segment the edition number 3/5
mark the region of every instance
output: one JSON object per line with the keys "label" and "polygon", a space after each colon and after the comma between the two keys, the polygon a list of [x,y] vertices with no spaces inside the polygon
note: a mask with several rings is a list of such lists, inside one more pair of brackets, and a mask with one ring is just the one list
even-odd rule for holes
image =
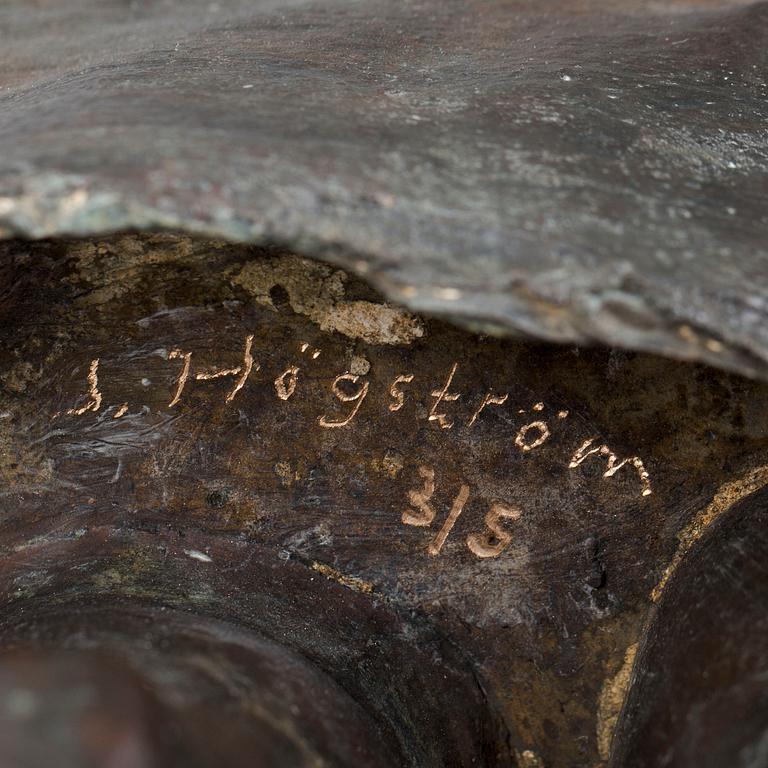
{"label": "edition number 3/5", "polygon": [[[466,541],[468,549],[479,558],[491,558],[499,556],[509,544],[513,535],[503,527],[503,521],[517,521],[523,513],[519,508],[494,501],[485,517],[486,530],[481,533],[475,533],[468,535]],[[436,516],[436,511],[431,501],[435,491],[435,470],[426,466],[419,466],[419,474],[424,482],[422,488],[409,491],[408,496],[411,507],[402,513],[402,523],[419,527],[430,527]],[[439,554],[449,535],[463,511],[470,494],[469,486],[463,483],[452,504],[450,511],[441,529],[428,546],[429,555],[435,556]]]}

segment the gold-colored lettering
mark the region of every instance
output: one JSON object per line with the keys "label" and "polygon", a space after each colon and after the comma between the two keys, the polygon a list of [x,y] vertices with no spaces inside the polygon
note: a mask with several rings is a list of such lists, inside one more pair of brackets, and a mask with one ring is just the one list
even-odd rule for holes
{"label": "gold-colored lettering", "polygon": [[318,418],[318,422],[322,427],[329,428],[339,428],[348,425],[353,419],[359,410],[368,393],[369,387],[369,382],[363,382],[357,393],[353,395],[346,394],[338,385],[345,380],[355,384],[359,381],[360,376],[348,372],[337,377],[332,384],[332,390],[336,397],[342,402],[355,402],[355,405],[347,418],[341,421],[329,421],[325,415]]}
{"label": "gold-colored lettering", "polygon": [[501,396],[496,396],[490,392],[485,395],[483,400],[468,422],[467,427],[470,428],[475,424],[480,415],[487,406],[492,405],[503,405],[508,400],[508,394]]}
{"label": "gold-colored lettering", "polygon": [[497,502],[492,504],[490,510],[486,515],[484,521],[488,531],[482,534],[475,533],[468,536],[466,541],[469,549],[479,558],[492,558],[500,555],[512,540],[512,534],[501,527],[501,519],[516,521],[521,517],[522,510]]}
{"label": "gold-colored lettering", "polygon": [[414,374],[410,373],[408,374],[400,375],[396,377],[389,388],[389,392],[391,396],[395,401],[389,405],[389,411],[394,412],[398,411],[403,407],[405,399],[405,393],[400,389],[400,384],[413,382]]}
{"label": "gold-colored lettering", "polygon": [[309,352],[313,360],[318,359],[321,354],[321,350],[317,349],[310,349],[309,343],[305,342],[301,344],[300,349],[302,353]]}
{"label": "gold-colored lettering", "polygon": [[211,380],[227,376],[236,375],[240,373],[241,369],[239,366],[233,369],[227,369],[211,372],[200,372],[195,375],[195,380]]}
{"label": "gold-colored lettering", "polygon": [[425,466],[419,466],[419,473],[424,482],[423,490],[411,490],[408,495],[410,504],[420,512],[416,513],[409,509],[403,512],[401,520],[404,524],[421,527],[427,527],[433,522],[436,512],[433,506],[429,503],[435,491],[435,473],[432,468]]}
{"label": "gold-colored lettering", "polygon": [[176,386],[176,390],[173,398],[168,406],[169,408],[174,406],[180,401],[184,388],[189,376],[192,352],[183,352],[181,349],[174,349],[169,354],[169,359],[181,358],[184,360],[182,369],[177,379]]}
{"label": "gold-colored lettering", "polygon": [[453,425],[453,419],[444,413],[437,413],[437,409],[441,402],[446,401],[455,401],[460,398],[460,394],[448,392],[459,363],[454,363],[442,390],[433,390],[432,397],[436,399],[429,413],[429,421],[437,421],[442,429],[451,429]]}
{"label": "gold-colored lettering", "polygon": [[469,496],[470,491],[469,486],[462,484],[459,492],[454,501],[450,512],[440,531],[428,547],[428,551],[430,555],[435,556],[439,554],[447,538],[463,510]]}
{"label": "gold-colored lettering", "polygon": [[241,374],[232,390],[226,398],[226,402],[231,402],[239,391],[240,391],[246,382],[250,374],[254,368],[258,371],[260,366],[254,362],[251,352],[253,339],[255,337],[251,334],[246,337],[244,351],[244,361]]}
{"label": "gold-colored lettering", "polygon": [[[550,437],[550,432],[546,423],[542,421],[536,421],[521,427],[517,434],[515,441],[516,446],[526,453],[541,445]],[[530,431],[535,429],[539,431],[539,437],[529,443],[527,438]]]}
{"label": "gold-colored lettering", "polygon": [[650,477],[641,459],[636,456],[627,458],[620,461],[615,453],[605,444],[596,446],[594,445],[596,438],[591,438],[586,441],[577,449],[568,465],[570,469],[574,469],[584,462],[591,455],[601,455],[607,459],[607,470],[603,473],[603,477],[611,477],[627,464],[634,466],[638,473],[641,482],[642,496],[650,496],[652,492]]}
{"label": "gold-colored lettering", "polygon": [[294,393],[297,385],[298,379],[299,368],[295,366],[290,366],[276,378],[274,384],[278,397],[282,400],[287,401]]}
{"label": "gold-colored lettering", "polygon": [[[254,367],[254,361],[251,353],[253,338],[255,337],[251,334],[246,337],[245,344],[243,365],[234,368],[215,371],[201,372],[197,373],[195,377],[198,380],[211,380],[228,376],[239,376],[235,385],[226,398],[226,402],[231,402],[237,393],[242,389]],[[256,364],[256,371],[260,367]]]}

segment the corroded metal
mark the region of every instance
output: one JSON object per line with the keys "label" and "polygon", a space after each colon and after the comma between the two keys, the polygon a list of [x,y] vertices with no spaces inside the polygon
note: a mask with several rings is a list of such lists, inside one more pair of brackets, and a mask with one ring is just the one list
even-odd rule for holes
{"label": "corroded metal", "polygon": [[[258,765],[563,767],[604,765],[615,753],[659,756],[655,742],[643,739],[643,724],[674,703],[649,674],[645,707],[631,705],[632,680],[685,654],[685,627],[664,653],[653,649],[653,616],[682,600],[703,541],[766,481],[767,386],[708,368],[630,352],[557,347],[476,335],[383,302],[372,288],[336,268],[285,252],[174,235],[126,235],[94,240],[10,242],[0,245],[0,333],[2,517],[0,521],[0,748],[37,767],[40,755],[61,755],[57,765],[76,766],[130,743],[146,764],[191,765]],[[751,747],[755,731],[745,730],[739,746]],[[709,658],[691,646],[690,663]],[[90,693],[67,699],[70,688]]]}
{"label": "corroded metal", "polygon": [[278,243],[365,275],[384,294],[421,312],[440,313],[487,330],[513,331],[546,339],[650,350],[765,377],[768,367],[766,244],[766,4],[730,0],[502,2],[495,0],[360,1],[176,0],[161,3],[81,0],[37,3],[6,0],[0,9],[0,219],[5,235],[93,234],[129,228],[173,228],[263,244]]}

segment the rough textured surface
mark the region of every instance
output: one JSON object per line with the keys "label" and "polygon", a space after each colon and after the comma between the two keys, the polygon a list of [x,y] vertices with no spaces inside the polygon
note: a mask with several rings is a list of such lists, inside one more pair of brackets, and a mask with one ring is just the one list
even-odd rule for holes
{"label": "rough textured surface", "polygon": [[[368,340],[323,327],[328,310],[339,305],[360,308],[360,324],[393,311],[368,285],[336,269],[279,250],[160,234],[0,244],[0,753],[47,753],[59,754],[62,768],[83,766],[71,744],[54,740],[98,714],[164,766],[169,748],[184,765],[251,766],[255,739],[275,764],[352,766],[590,768],[605,764],[643,645],[649,617],[685,576],[687,562],[736,503],[768,482],[768,385],[723,372],[638,353],[537,344],[476,335],[433,319],[403,315],[420,335]],[[199,722],[233,724],[218,740],[200,734]],[[81,686],[92,692],[89,701],[56,698],[58,690]],[[668,704],[663,688],[648,699],[648,708]],[[101,704],[110,686],[117,692],[108,707]],[[62,727],[37,729],[40,719]]]}
{"label": "rough textured surface", "polygon": [[768,374],[766,84],[768,5],[697,0],[649,3],[641,0],[448,0],[206,1],[41,0],[30,14],[28,1],[6,0],[0,10],[0,229],[6,236],[104,232],[128,228],[178,228],[244,241],[280,243],[364,274],[384,293],[422,312],[441,313],[488,329],[516,331],[550,340],[598,342],[701,360],[764,378]]}

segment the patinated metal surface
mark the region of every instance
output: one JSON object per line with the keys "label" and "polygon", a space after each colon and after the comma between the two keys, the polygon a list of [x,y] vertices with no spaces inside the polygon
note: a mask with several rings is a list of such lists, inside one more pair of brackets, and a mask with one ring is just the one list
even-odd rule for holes
{"label": "patinated metal surface", "polygon": [[[659,763],[657,742],[642,738],[643,708],[630,709],[623,743],[613,737],[653,612],[679,589],[702,541],[737,501],[768,482],[768,388],[745,378],[637,353],[552,346],[479,336],[386,304],[369,286],[334,268],[282,251],[167,235],[128,235],[87,241],[8,242],[0,246],[1,505],[0,530],[0,744],[38,768],[40,755],[58,754],[58,766],[103,765],[83,759],[129,741],[148,765],[254,765],[256,752],[267,766],[605,766],[617,744]],[[663,710],[674,693],[662,690],[647,698],[648,711]],[[651,648],[644,670],[667,659]],[[690,663],[709,657],[694,647]],[[63,695],[84,688],[85,700]]]}
{"label": "patinated metal surface", "polygon": [[590,342],[660,352],[762,376],[768,371],[766,240],[766,4],[746,2],[606,0],[546,2],[475,0],[276,2],[243,0],[140,2],[86,0],[5,1],[0,8],[0,221],[6,234],[96,233],[127,228],[173,227],[259,243],[279,243],[365,274],[384,293],[419,310],[552,340]]}
{"label": "patinated metal surface", "polygon": [[[125,2],[8,0],[0,8],[0,758],[6,766],[294,766],[751,766],[764,764],[764,487],[768,481],[768,389],[745,378],[617,347],[703,361],[760,379],[768,373],[766,238],[766,7],[765,3],[582,1],[252,2]],[[606,351],[503,339],[509,333],[580,344],[609,343]],[[108,234],[158,228],[175,234]]]}
{"label": "patinated metal surface", "polygon": [[684,766],[758,768],[767,762],[766,723],[768,712],[768,689],[765,684],[767,599],[766,496],[765,489],[740,502],[685,563],[645,637],[627,709],[630,714],[621,725],[621,748],[617,756],[617,765],[646,766]]}

